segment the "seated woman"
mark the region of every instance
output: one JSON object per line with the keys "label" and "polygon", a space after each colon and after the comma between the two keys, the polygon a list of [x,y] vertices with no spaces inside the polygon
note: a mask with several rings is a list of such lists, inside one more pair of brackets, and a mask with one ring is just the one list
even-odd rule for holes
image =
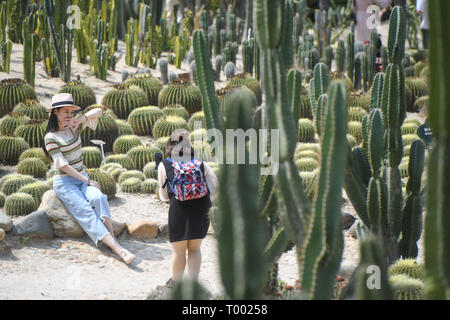
{"label": "seated woman", "polygon": [[98,117],[102,114],[102,109],[98,108],[89,111],[79,119],[73,119],[74,111],[81,108],[73,104],[73,95],[66,93],[56,94],[52,99],[52,105],[46,111],[51,113],[44,138],[44,152],[53,160],[56,173],[53,182],[53,188],[57,196],[65,205],[91,239],[97,244],[100,239],[124,260],[127,265],[136,257],[120,245],[114,235],[107,196],[101,192],[99,184],[95,181],[91,181],[84,168],[82,158],[80,132],[87,126],[94,130],[97,125]]}

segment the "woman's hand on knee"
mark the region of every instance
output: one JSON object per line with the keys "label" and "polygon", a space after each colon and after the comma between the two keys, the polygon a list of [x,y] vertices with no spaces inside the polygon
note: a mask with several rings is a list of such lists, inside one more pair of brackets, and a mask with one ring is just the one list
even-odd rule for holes
{"label": "woman's hand on knee", "polygon": [[97,181],[92,181],[91,179],[90,184],[90,186],[93,186],[99,189],[100,190],[101,190],[100,186]]}

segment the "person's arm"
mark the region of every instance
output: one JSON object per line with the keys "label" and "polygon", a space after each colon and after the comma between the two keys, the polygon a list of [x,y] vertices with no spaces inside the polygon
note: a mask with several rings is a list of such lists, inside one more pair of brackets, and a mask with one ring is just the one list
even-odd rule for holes
{"label": "person's arm", "polygon": [[161,200],[164,201],[168,201],[170,200],[169,197],[167,190],[168,186],[166,183],[166,186],[164,188],[162,187],[166,181],[167,177],[166,176],[166,171],[163,163],[161,162],[158,167],[158,179],[160,187],[159,190],[159,195]]}
{"label": "person's arm", "polygon": [[425,1],[423,0],[417,0],[416,9],[418,14],[421,15],[425,12]]}
{"label": "person's arm", "polygon": [[210,196],[213,200],[215,198],[217,194],[218,180],[214,172],[209,165],[204,162],[204,167],[205,177],[208,188],[210,192]]}
{"label": "person's arm", "polygon": [[103,111],[101,108],[96,108],[89,111],[78,119],[73,119],[72,122],[72,126],[75,130],[76,129],[81,126],[80,130],[82,130],[86,127],[93,129],[91,130],[95,130],[97,125],[98,119],[101,115]]}

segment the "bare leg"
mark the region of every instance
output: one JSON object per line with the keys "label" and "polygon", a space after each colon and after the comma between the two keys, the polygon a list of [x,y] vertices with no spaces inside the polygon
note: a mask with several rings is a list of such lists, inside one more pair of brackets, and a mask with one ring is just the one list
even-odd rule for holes
{"label": "bare leg", "polygon": [[200,247],[202,242],[202,239],[197,239],[193,240],[189,240],[188,243],[188,271],[191,278],[197,280],[199,275],[201,263],[201,251]]}
{"label": "bare leg", "polygon": [[122,247],[120,245],[114,237],[109,233],[101,240],[105,243],[105,244],[111,248],[115,253],[119,255],[124,262],[128,264],[132,262],[134,260],[135,256],[129,252],[129,251]]}
{"label": "bare leg", "polygon": [[176,241],[178,242],[173,242],[171,243],[173,251],[172,272],[172,279],[175,281],[181,280],[183,276],[184,271],[186,264],[186,253],[187,245],[188,241]]}
{"label": "bare leg", "polygon": [[116,239],[115,235],[114,237],[114,232],[111,219],[105,217],[105,219],[104,224],[107,229],[114,238]]}

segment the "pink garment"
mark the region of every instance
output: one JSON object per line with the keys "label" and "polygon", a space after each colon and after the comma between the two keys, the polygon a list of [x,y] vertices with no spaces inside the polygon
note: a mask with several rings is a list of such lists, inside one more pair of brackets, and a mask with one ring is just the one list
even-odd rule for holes
{"label": "pink garment", "polygon": [[369,10],[369,13],[367,12],[369,7],[373,5],[379,6],[380,9],[388,7],[391,3],[391,0],[354,0],[355,5],[354,7],[354,11],[356,15],[357,22],[356,29],[356,37],[357,41],[362,42],[370,41],[370,36],[371,32],[376,30],[376,28],[371,30],[366,23],[370,18],[370,22],[375,21],[371,17],[374,13]]}

